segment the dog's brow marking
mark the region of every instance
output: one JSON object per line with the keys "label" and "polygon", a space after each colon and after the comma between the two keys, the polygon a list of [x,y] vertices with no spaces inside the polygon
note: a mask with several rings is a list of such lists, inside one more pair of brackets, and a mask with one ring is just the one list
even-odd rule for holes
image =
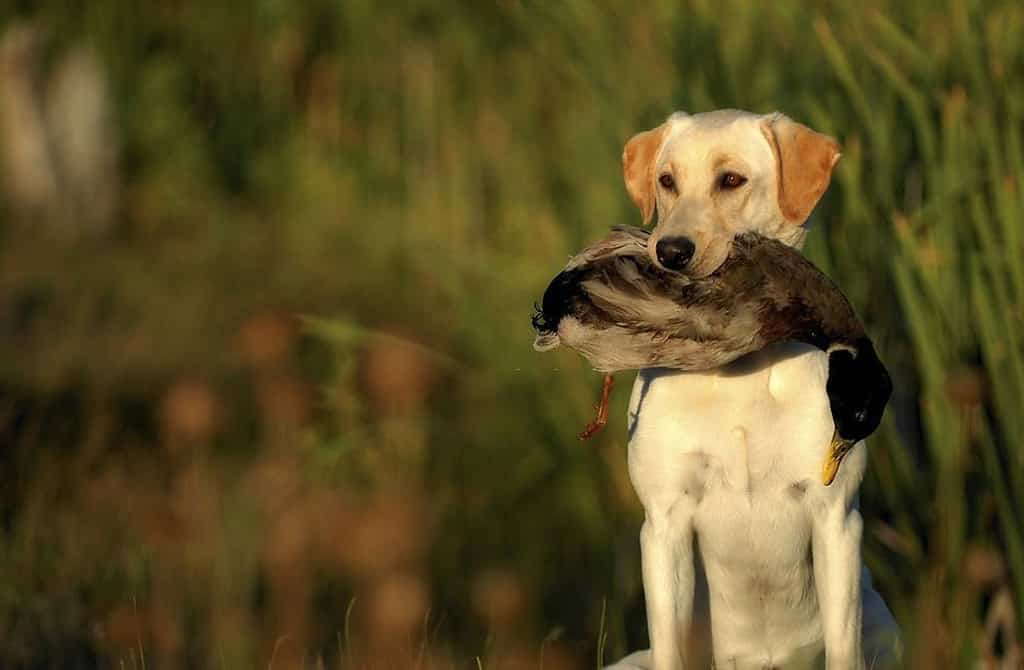
{"label": "dog's brow marking", "polygon": [[735,157],[729,154],[720,154],[714,158],[711,163],[712,171],[716,173],[723,167],[735,167],[739,172],[747,171],[739,166],[743,164],[737,161]]}

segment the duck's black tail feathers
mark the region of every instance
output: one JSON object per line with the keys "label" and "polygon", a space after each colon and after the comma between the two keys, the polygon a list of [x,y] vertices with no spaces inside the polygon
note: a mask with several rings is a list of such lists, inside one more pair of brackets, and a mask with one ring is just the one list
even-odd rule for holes
{"label": "duck's black tail feathers", "polygon": [[553,279],[546,289],[540,305],[535,305],[535,312],[532,319],[533,326],[538,334],[548,334],[557,332],[559,324],[564,317],[572,313],[574,301],[579,296],[580,290],[581,271],[574,269],[561,272]]}
{"label": "duck's black tail feathers", "polygon": [[531,320],[532,327],[538,335],[548,334],[557,330],[557,323],[553,324],[550,323],[540,304],[535,302],[533,307],[534,311]]}
{"label": "duck's black tail feathers", "polygon": [[571,269],[559,273],[551,282],[546,289],[540,304],[535,304],[531,321],[537,337],[534,343],[534,348],[541,351],[559,346],[558,327],[563,318],[573,313],[573,306],[580,293],[581,270]]}

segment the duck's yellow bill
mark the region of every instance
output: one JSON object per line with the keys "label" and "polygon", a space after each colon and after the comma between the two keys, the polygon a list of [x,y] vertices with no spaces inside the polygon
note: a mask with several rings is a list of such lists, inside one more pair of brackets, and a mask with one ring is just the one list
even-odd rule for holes
{"label": "duck's yellow bill", "polygon": [[845,456],[856,443],[842,438],[834,431],[829,451],[825,460],[822,475],[822,480],[825,486],[829,486],[834,480],[837,474],[842,460]]}

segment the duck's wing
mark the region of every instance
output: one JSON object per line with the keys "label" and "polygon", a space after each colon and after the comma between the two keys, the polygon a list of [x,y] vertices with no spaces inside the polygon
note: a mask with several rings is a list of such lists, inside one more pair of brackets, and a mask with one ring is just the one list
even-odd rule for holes
{"label": "duck's wing", "polygon": [[[730,285],[743,284],[746,289],[736,289],[737,293],[750,295],[749,300],[758,303],[758,317],[765,339],[770,343],[783,340],[798,340],[825,350],[838,346],[851,347],[867,338],[864,326],[846,297],[833,281],[798,251],[778,241],[755,235],[744,235],[735,240],[727,265],[720,274],[720,281]],[[750,276],[757,277],[756,285],[751,285]]]}
{"label": "duck's wing", "polygon": [[756,305],[735,300],[723,284],[715,279],[692,280],[682,275],[663,271],[652,263],[645,250],[642,254],[621,254],[600,259],[578,269],[577,292],[571,319],[559,326],[561,341],[583,353],[597,369],[603,371],[649,367],[666,367],[683,370],[703,370],[726,364],[763,346],[756,321]]}
{"label": "duck's wing", "polygon": [[[660,270],[645,253],[622,253],[606,256],[579,267],[586,275],[579,279],[580,306],[576,311],[583,325],[589,326],[587,347],[602,350],[601,360],[617,360],[624,368],[626,362],[696,371],[722,365],[778,341],[799,340],[827,350],[834,346],[858,347],[865,339],[863,326],[838,286],[797,251],[777,241],[755,235],[737,237],[725,263],[709,277],[693,279]],[[570,346],[579,347],[563,337]]]}

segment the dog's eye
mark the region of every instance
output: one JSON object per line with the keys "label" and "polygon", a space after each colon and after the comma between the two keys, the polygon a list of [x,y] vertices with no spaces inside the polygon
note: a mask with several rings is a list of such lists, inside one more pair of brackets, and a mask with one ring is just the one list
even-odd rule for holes
{"label": "dog's eye", "polygon": [[722,189],[734,189],[741,186],[747,182],[747,178],[734,172],[725,172],[720,178],[719,184]]}
{"label": "dog's eye", "polygon": [[670,190],[674,190],[675,186],[675,181],[671,174],[665,173],[660,176],[658,181],[663,188]]}

